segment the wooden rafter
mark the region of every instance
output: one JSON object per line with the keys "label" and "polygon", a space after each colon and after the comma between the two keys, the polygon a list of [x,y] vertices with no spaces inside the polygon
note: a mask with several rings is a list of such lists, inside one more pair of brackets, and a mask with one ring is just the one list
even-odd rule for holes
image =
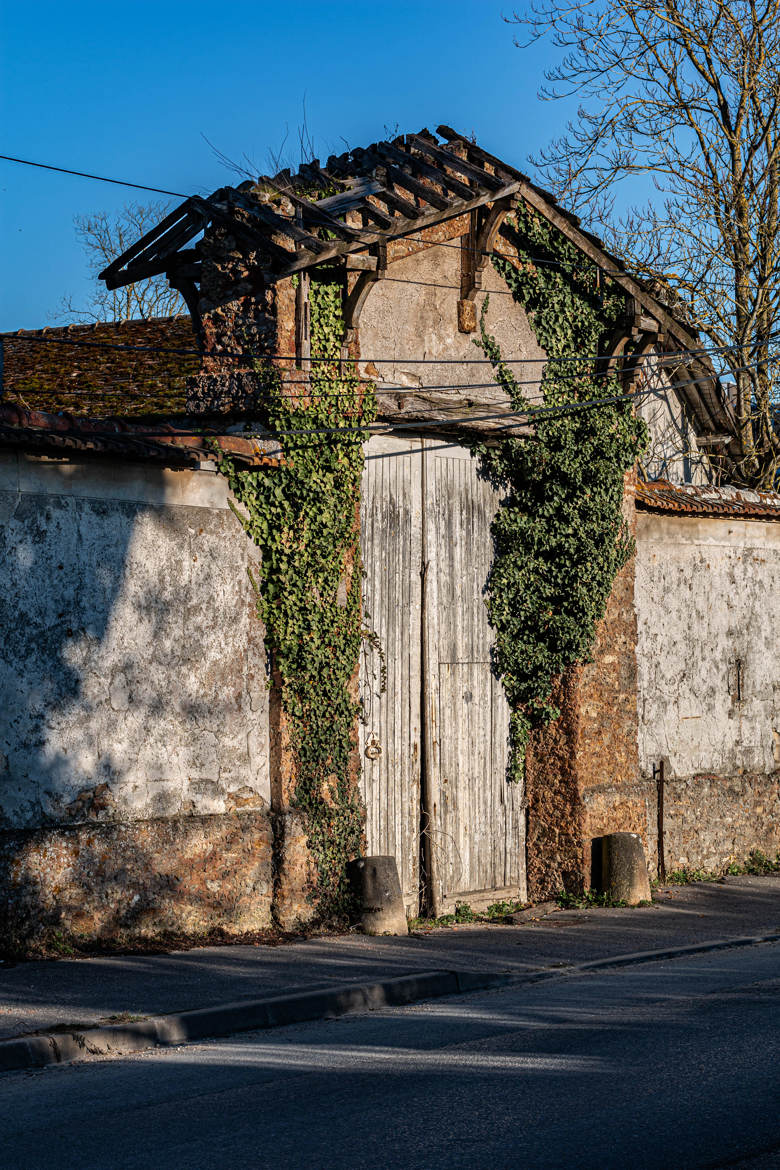
{"label": "wooden rafter", "polygon": [[[196,237],[214,223],[235,235],[271,282],[325,264],[362,270],[346,303],[350,318],[356,320],[371,285],[381,277],[382,264],[373,263],[389,242],[470,213],[469,260],[464,264],[459,311],[462,327],[474,328],[474,298],[496,234],[513,201],[519,197],[557,230],[625,292],[631,316],[624,336],[612,338],[608,354],[626,373],[651,340],[662,350],[696,351],[700,339],[672,314],[585,229],[527,176],[447,126],[439,126],[436,136],[425,130],[330,157],[324,165],[314,159],[292,174],[287,169],[274,176],[187,199],[100,274],[111,289],[164,272],[183,293],[192,312],[198,301],[199,261]],[[723,398],[709,359],[690,354],[672,384],[703,432],[735,433],[733,406]]]}

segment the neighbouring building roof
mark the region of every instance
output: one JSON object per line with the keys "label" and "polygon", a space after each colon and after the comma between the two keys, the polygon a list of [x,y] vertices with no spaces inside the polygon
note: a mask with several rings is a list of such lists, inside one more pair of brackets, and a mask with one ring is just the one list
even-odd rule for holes
{"label": "neighbouring building roof", "polygon": [[195,429],[171,423],[132,423],[116,418],[78,418],[68,415],[26,410],[16,405],[0,403],[0,447],[49,456],[80,454],[118,456],[123,459],[155,462],[170,466],[196,466],[205,460],[214,460],[217,449],[247,466],[276,465],[281,459],[279,443],[203,428]]}
{"label": "neighbouring building roof", "polygon": [[742,518],[747,519],[780,520],[780,493],[755,491],[726,485],[720,487],[692,485],[674,485],[665,480],[638,482],[636,489],[636,503],[640,510],[664,513],[678,513],[693,516]]}
{"label": "neighbouring building roof", "polygon": [[0,334],[0,400],[26,409],[51,412],[64,411],[73,416],[105,416],[174,418],[185,414],[185,386],[187,377],[199,371],[200,358],[190,316],[161,318],[69,326]]}

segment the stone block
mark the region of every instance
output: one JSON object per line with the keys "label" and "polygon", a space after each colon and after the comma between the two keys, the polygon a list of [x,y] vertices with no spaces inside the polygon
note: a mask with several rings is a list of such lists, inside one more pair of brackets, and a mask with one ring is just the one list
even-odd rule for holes
{"label": "stone block", "polygon": [[349,864],[349,875],[360,909],[362,930],[369,935],[407,935],[408,929],[396,860],[391,856],[374,856],[355,860]]}
{"label": "stone block", "polygon": [[617,832],[593,840],[594,864],[592,868],[596,888],[605,893],[613,900],[635,905],[642,901],[651,901],[651,895],[647,866],[642,840],[637,833]]}

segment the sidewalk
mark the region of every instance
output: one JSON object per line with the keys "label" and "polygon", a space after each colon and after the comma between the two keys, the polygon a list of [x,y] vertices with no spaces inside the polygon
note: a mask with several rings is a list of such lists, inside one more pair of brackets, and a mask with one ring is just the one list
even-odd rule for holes
{"label": "sidewalk", "polygon": [[124,1017],[154,1016],[349,984],[364,984],[427,972],[474,972],[522,976],[638,952],[690,946],[718,940],[780,933],[780,874],[766,877],[730,877],[721,882],[661,888],[653,907],[556,911],[540,921],[519,925],[461,925],[403,938],[372,939],[359,935],[315,939],[276,946],[241,945],[203,948],[166,954],[114,956],[0,965],[0,1040],[66,1025],[84,1027]]}

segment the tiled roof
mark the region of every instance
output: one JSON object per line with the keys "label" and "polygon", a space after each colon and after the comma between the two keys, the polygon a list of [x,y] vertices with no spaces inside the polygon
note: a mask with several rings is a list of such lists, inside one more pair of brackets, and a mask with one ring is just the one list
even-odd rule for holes
{"label": "tiled roof", "polygon": [[691,325],[634,275],[547,192],[533,183],[526,175],[443,124],[434,135],[426,129],[330,157],[323,165],[315,159],[293,174],[289,170],[215,191],[209,197],[191,196],[100,273],[111,289],[164,272],[196,313],[204,258],[209,248],[199,239],[210,225],[229,231],[245,263],[271,281],[322,264],[379,270],[387,243],[481,208],[489,208],[474,245],[486,257],[493,246],[491,232],[505,211],[518,198],[553,225],[592,262],[609,274],[631,299],[634,312],[659,327],[667,352],[676,355],[670,380],[698,435],[708,437],[712,450],[726,467],[739,456],[733,407],[721,391],[711,363]]}
{"label": "tiled roof", "polygon": [[117,418],[87,419],[27,410],[13,404],[0,404],[0,448],[50,455],[77,453],[118,456],[123,459],[150,461],[172,466],[192,466],[215,457],[214,446],[246,466],[277,465],[281,455],[279,443],[236,435],[166,423],[132,424]]}
{"label": "tiled roof", "polygon": [[638,482],[636,489],[636,501],[638,509],[656,512],[685,514],[693,516],[728,517],[747,519],[780,520],[780,493],[758,491],[730,486],[715,487],[708,485],[674,485],[664,480]]}
{"label": "tiled roof", "polygon": [[36,411],[64,411],[75,416],[141,418],[171,418],[184,415],[186,407],[186,379],[200,369],[200,356],[190,316],[180,316],[128,321],[82,324],[0,334],[0,400]]}

